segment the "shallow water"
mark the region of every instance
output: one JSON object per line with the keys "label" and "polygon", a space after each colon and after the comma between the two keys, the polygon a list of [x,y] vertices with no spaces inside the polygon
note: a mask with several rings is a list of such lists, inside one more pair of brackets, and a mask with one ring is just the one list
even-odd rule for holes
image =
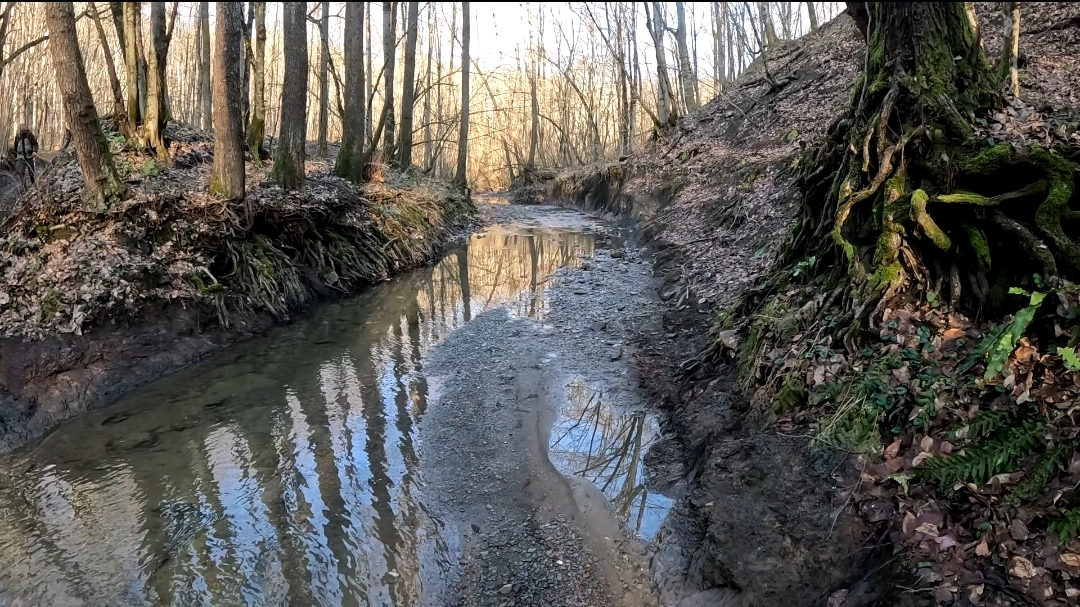
{"label": "shallow water", "polygon": [[[424,485],[418,471],[425,441],[416,428],[427,406],[428,388],[422,365],[426,351],[482,311],[504,305],[515,315],[541,319],[548,275],[611,238],[577,214],[551,213],[546,220],[490,228],[449,252],[439,263],[370,289],[353,298],[320,307],[310,318],[279,328],[154,385],[113,406],[72,420],[41,442],[0,459],[0,605],[408,605],[439,592],[460,552],[453,535],[425,508]],[[565,472],[581,473],[602,488],[631,526],[645,537],[651,536],[667,508],[663,498],[643,491],[641,459],[657,428],[644,413],[619,413],[570,383],[568,408],[552,432],[551,459]]]}

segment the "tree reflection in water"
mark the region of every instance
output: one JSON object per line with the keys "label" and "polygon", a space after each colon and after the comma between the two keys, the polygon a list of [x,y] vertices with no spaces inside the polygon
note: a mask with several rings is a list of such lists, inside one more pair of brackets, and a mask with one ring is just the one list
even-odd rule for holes
{"label": "tree reflection in water", "polygon": [[478,313],[505,305],[514,316],[537,317],[543,315],[545,277],[592,250],[595,235],[580,230],[492,228],[447,255],[441,262],[315,311],[311,318],[270,332],[143,390],[115,406],[76,418],[40,443],[0,458],[0,605],[410,605],[439,589],[455,556],[454,536],[426,508],[419,474],[422,440],[417,427],[427,408],[428,386],[422,363],[428,350]]}
{"label": "tree reflection in water", "polygon": [[567,404],[552,432],[549,448],[550,458],[563,473],[580,476],[589,480],[606,495],[617,515],[640,536],[647,539],[653,536],[672,505],[672,500],[662,495],[650,492],[645,488],[642,459],[658,433],[657,421],[643,411],[622,411],[606,402],[602,392],[590,389],[580,377],[567,384]]}

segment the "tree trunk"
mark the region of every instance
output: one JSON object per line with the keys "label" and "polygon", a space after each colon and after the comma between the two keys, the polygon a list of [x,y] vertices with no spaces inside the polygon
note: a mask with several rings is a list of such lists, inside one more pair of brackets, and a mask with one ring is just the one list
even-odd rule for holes
{"label": "tree trunk", "polygon": [[756,2],[761,23],[761,46],[762,50],[767,50],[775,47],[777,40],[774,27],[769,14],[768,2]]}
{"label": "tree trunk", "polygon": [[151,43],[152,51],[149,55],[147,116],[144,125],[145,138],[148,146],[154,150],[159,161],[168,161],[169,157],[163,135],[166,119],[165,91],[166,87],[166,66],[168,43],[166,36],[165,2],[151,2]]}
{"label": "tree trunk", "polygon": [[665,26],[659,2],[652,2],[652,15],[650,17],[649,4],[645,4],[646,26],[653,40],[658,75],[657,108],[658,127],[674,125],[677,120],[677,114],[673,106],[673,96],[667,68],[664,35]]}
{"label": "tree trunk", "polygon": [[335,172],[343,178],[358,184],[363,181],[363,164],[362,159],[366,140],[365,79],[364,32],[364,3],[350,2],[345,4],[344,45],[344,110],[342,120],[342,137],[339,154],[335,166]]}
{"label": "tree trunk", "polygon": [[1004,22],[1004,29],[1002,43],[1001,61],[999,67],[1003,81],[1008,83],[1010,91],[1014,97],[1019,97],[1018,71],[1017,62],[1019,50],[1020,26],[1020,2],[1002,2],[1002,11]]}
{"label": "tree trunk", "polygon": [[264,148],[266,116],[265,85],[266,11],[266,2],[254,2],[254,19],[255,34],[254,47],[252,51],[252,108],[251,119],[247,135],[248,147],[254,157],[259,160],[266,158],[266,152]]}
{"label": "tree trunk", "polygon": [[394,98],[396,54],[396,25],[397,19],[395,2],[383,2],[383,21],[384,27],[383,36],[384,80],[384,104],[389,107],[385,124],[383,150],[385,157],[389,160],[394,158],[395,128]]}
{"label": "tree trunk", "polygon": [[214,155],[210,186],[211,193],[232,200],[242,200],[245,193],[245,169],[244,162],[240,67],[243,56],[243,31],[244,25],[243,4],[239,2],[218,2],[216,6],[215,33],[213,64],[213,103]]}
{"label": "tree trunk", "polygon": [[137,127],[142,124],[143,116],[140,111],[141,107],[139,96],[140,86],[140,76],[139,64],[141,56],[138,43],[141,17],[141,9],[140,2],[122,2],[123,12],[123,26],[125,46],[124,53],[128,87],[127,104],[127,115],[132,124]]}
{"label": "tree trunk", "polygon": [[248,15],[242,30],[241,62],[239,68],[241,76],[241,130],[242,138],[246,138],[246,130],[250,120],[250,86],[251,66],[245,50],[251,46],[251,33],[254,23],[254,3],[240,3],[248,5]]}
{"label": "tree trunk", "polygon": [[108,203],[121,198],[125,192],[125,187],[116,170],[105,138],[100,126],[91,91],[87,81],[84,63],[79,47],[73,3],[69,2],[48,2],[46,6],[46,23],[50,37],[49,47],[69,126],[84,179],[84,197],[94,210],[101,212],[107,208]]}
{"label": "tree trunk", "polygon": [[400,132],[398,148],[398,166],[403,170],[409,169],[412,165],[413,129],[413,119],[415,96],[415,73],[418,24],[419,2],[408,2],[408,10],[402,98]]}
{"label": "tree trunk", "polygon": [[685,105],[688,112],[694,112],[699,106],[695,84],[696,75],[691,62],[687,44],[687,32],[684,2],[676,2],[677,20],[677,28],[675,32],[680,68],[680,81]]}
{"label": "tree trunk", "polygon": [[460,131],[457,155],[457,168],[455,180],[460,186],[467,187],[468,140],[470,119],[469,112],[470,95],[469,90],[470,60],[470,35],[471,23],[469,2],[462,2],[462,28],[461,67],[462,71],[461,82],[461,104]]}
{"label": "tree trunk", "polygon": [[362,11],[364,18],[364,55],[365,67],[360,71],[364,78],[363,88],[365,99],[367,100],[365,117],[364,138],[366,142],[373,142],[374,113],[373,92],[373,80],[376,76],[373,71],[371,21],[371,12],[370,5],[366,5],[368,10]]}
{"label": "tree trunk", "polygon": [[108,42],[107,37],[95,4],[91,3],[89,10],[105,59],[113,101],[113,114],[118,132],[128,138],[131,134],[127,124],[124,98],[120,82],[117,73],[113,54]]}
{"label": "tree trunk", "polygon": [[[1080,272],[1080,248],[1060,227],[1073,189],[1074,164],[1033,145],[1016,152],[1007,143],[989,149],[974,143],[971,118],[1000,103],[996,93],[997,80],[987,63],[963,4],[926,2],[874,3],[848,3],[849,11],[869,42],[869,59],[848,119],[837,124],[830,143],[817,154],[815,175],[806,181],[807,203],[795,242],[795,250],[824,236],[839,245],[842,261],[826,265],[847,268],[857,287],[856,325],[873,316],[894,296],[906,291],[927,292],[943,282],[949,285],[951,302],[962,301],[961,275],[966,272],[971,289],[965,293],[976,308],[992,297],[990,284],[1018,284],[1034,270],[1052,278],[1058,274],[1056,258],[1074,275]],[[1024,180],[1035,171],[1046,178],[1026,186]],[[1008,243],[998,256],[997,243]],[[988,275],[992,258],[994,275]]]}
{"label": "tree trunk", "polygon": [[326,158],[327,154],[328,120],[329,114],[329,88],[328,84],[329,48],[329,16],[330,4],[327,0],[321,3],[320,28],[319,91],[318,122],[317,147],[316,153],[318,158]]}
{"label": "tree trunk", "polygon": [[198,52],[199,58],[199,91],[201,126],[203,130],[209,132],[213,130],[213,107],[211,91],[211,43],[209,21],[209,2],[200,2],[198,18],[199,38],[201,42]]}
{"label": "tree trunk", "polygon": [[815,31],[819,28],[819,23],[816,11],[815,3],[811,2],[806,2],[807,9],[809,18],[810,28],[811,33]]}
{"label": "tree trunk", "polygon": [[305,155],[307,108],[308,64],[306,26],[306,2],[286,2],[282,4],[283,17],[284,71],[281,105],[280,133],[278,149],[275,155],[272,177],[286,190],[295,190],[302,187],[305,175]]}

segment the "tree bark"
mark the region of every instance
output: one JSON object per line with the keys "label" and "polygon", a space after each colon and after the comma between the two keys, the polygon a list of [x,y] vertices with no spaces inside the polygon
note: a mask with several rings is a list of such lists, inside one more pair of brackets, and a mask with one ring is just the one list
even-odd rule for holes
{"label": "tree bark", "polygon": [[776,46],[777,38],[773,24],[769,14],[768,2],[756,2],[761,23],[761,42],[762,50],[767,50]]}
{"label": "tree bark", "polygon": [[243,4],[239,2],[218,2],[216,6],[214,55],[213,60],[213,103],[214,155],[210,186],[211,193],[232,200],[243,200],[245,193],[245,171],[243,151],[243,135],[240,68],[243,55],[243,31],[244,25]]}
{"label": "tree bark", "polygon": [[95,3],[91,3],[89,10],[105,59],[113,101],[113,113],[118,132],[127,137],[131,135],[127,124],[125,103],[121,86],[117,73],[113,54],[108,42],[106,34]]}
{"label": "tree bark", "polygon": [[362,158],[366,141],[365,78],[364,34],[364,3],[350,2],[345,4],[344,45],[344,108],[342,120],[342,139],[339,153],[335,166],[335,172],[343,178],[358,184],[363,181],[363,165]]}
{"label": "tree bark", "polygon": [[[797,243],[807,234],[829,234],[844,255],[839,267],[847,267],[859,289],[860,299],[884,303],[910,286],[926,290],[931,265],[947,268],[979,255],[972,233],[993,229],[989,218],[969,210],[982,203],[964,204],[951,194],[956,182],[981,183],[987,162],[973,160],[978,154],[962,147],[974,134],[969,118],[997,103],[996,83],[962,3],[908,2],[849,3],[849,10],[866,35],[870,49],[865,71],[847,122],[831,135],[834,140],[846,139],[842,154],[824,147],[818,159],[822,166],[835,167],[835,172],[818,171],[824,181],[811,181],[807,187],[817,201],[796,236]],[[938,225],[927,210],[928,204],[950,202],[949,223]],[[837,165],[828,165],[824,158],[842,158]],[[953,284],[953,295],[959,300],[959,284]],[[986,197],[965,197],[965,203]]]}
{"label": "tree bark", "polygon": [[126,189],[116,170],[94,106],[92,94],[87,81],[84,62],[79,48],[73,3],[69,2],[48,2],[46,6],[46,22],[50,36],[49,47],[69,126],[84,179],[84,197],[90,204],[92,209],[100,212],[106,210],[109,203],[122,197]]}
{"label": "tree bark", "polygon": [[819,28],[819,22],[814,2],[806,2],[807,9],[809,18],[810,28],[811,33],[815,31]]}
{"label": "tree bark", "polygon": [[141,27],[141,2],[123,2],[122,6],[123,14],[123,26],[125,46],[124,50],[126,71],[128,87],[127,104],[127,115],[132,124],[136,127],[142,124],[143,118],[139,96],[140,86],[139,67],[140,55],[138,41],[139,37],[138,33]]}
{"label": "tree bark", "polygon": [[318,126],[316,153],[318,158],[326,158],[327,154],[328,120],[329,116],[329,76],[328,72],[329,60],[329,16],[330,4],[327,0],[321,3],[320,28],[319,89]]}
{"label": "tree bark", "polygon": [[265,84],[266,12],[266,2],[255,2],[253,7],[255,16],[254,24],[255,32],[254,47],[251,54],[252,66],[252,106],[251,119],[247,134],[248,147],[254,157],[261,160],[267,156],[264,148],[266,116]]}
{"label": "tree bark", "polygon": [[209,2],[199,2],[198,24],[200,45],[198,50],[199,60],[199,93],[201,126],[203,130],[209,132],[213,130],[213,107],[211,91],[211,42],[209,22]]}
{"label": "tree bark", "polygon": [[999,67],[1003,80],[1008,83],[1010,91],[1014,97],[1019,97],[1018,68],[1017,64],[1019,49],[1020,27],[1020,2],[1002,2],[1002,11],[1004,22],[1004,29],[1002,43],[1001,61]]}
{"label": "tree bark", "polygon": [[166,33],[165,2],[151,2],[151,43],[152,51],[149,55],[148,78],[147,115],[144,124],[144,132],[147,145],[154,150],[159,161],[167,162],[169,158],[163,135],[167,113],[165,101],[166,89],[166,67],[168,44]]}
{"label": "tree bark", "polygon": [[673,106],[673,96],[667,68],[664,40],[664,32],[665,26],[660,4],[653,1],[652,6],[652,13],[650,17],[649,4],[645,4],[646,26],[653,40],[657,69],[658,82],[657,93],[657,111],[658,127],[674,125],[677,120],[677,114]]}
{"label": "tree bark", "polygon": [[415,77],[416,51],[418,32],[418,24],[419,2],[408,2],[408,11],[402,97],[400,133],[399,140],[397,166],[404,171],[412,167],[413,121],[415,97]]}
{"label": "tree bark", "polygon": [[388,160],[395,157],[394,149],[396,130],[395,125],[394,100],[396,53],[396,25],[397,19],[396,2],[383,2],[383,22],[384,26],[383,35],[384,79],[384,102],[389,108],[384,129],[383,153]]}
{"label": "tree bark", "polygon": [[461,60],[462,78],[461,87],[461,109],[460,130],[457,155],[457,171],[454,179],[460,186],[467,187],[468,139],[470,118],[469,111],[469,103],[470,99],[469,86],[470,64],[470,35],[471,23],[469,2],[462,2],[462,37]]}
{"label": "tree bark", "polygon": [[677,22],[677,27],[675,34],[680,65],[680,81],[685,105],[688,112],[696,111],[699,106],[695,84],[696,75],[691,62],[687,44],[687,32],[684,2],[676,2]]}
{"label": "tree bark", "polygon": [[275,155],[272,177],[286,190],[296,190],[302,187],[305,176],[305,151],[306,137],[308,69],[306,11],[306,2],[286,2],[282,4],[283,16],[284,72],[281,105],[280,131],[278,149]]}

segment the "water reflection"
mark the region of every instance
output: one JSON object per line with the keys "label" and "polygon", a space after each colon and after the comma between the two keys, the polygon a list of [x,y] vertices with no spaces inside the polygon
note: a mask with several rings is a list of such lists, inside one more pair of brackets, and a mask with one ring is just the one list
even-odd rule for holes
{"label": "water reflection", "polygon": [[659,432],[657,421],[643,411],[624,411],[606,401],[604,393],[592,389],[579,377],[567,384],[567,403],[552,431],[548,455],[562,473],[585,477],[605,494],[617,515],[638,535],[647,539],[652,538],[672,506],[672,500],[660,494],[647,492],[644,480],[643,457]]}
{"label": "water reflection", "polygon": [[158,383],[125,402],[74,420],[39,444],[0,459],[0,605],[410,605],[436,593],[459,549],[444,524],[425,510],[418,470],[421,444],[416,428],[426,409],[428,389],[421,364],[426,351],[479,312],[506,305],[514,315],[537,317],[543,313],[545,276],[591,250],[598,235],[579,229],[493,228],[447,255],[439,264],[369,290],[355,298],[323,307],[313,317],[249,342],[184,373]]}

